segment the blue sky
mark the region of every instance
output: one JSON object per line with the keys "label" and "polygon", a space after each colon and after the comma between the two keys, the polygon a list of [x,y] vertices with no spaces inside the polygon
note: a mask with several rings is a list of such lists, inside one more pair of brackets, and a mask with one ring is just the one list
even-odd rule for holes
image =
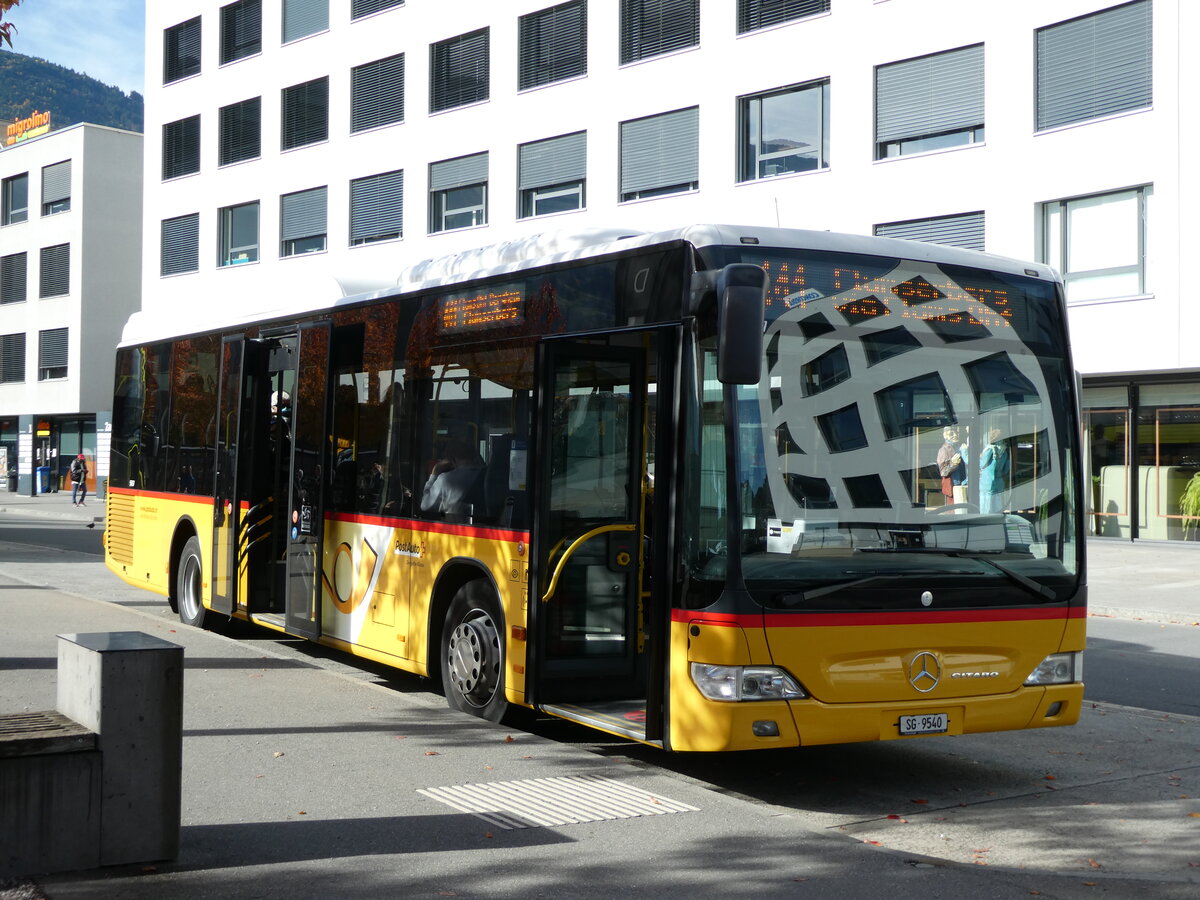
{"label": "blue sky", "polygon": [[125,92],[143,91],[144,33],[144,0],[22,0],[21,5],[12,9],[6,18],[18,31],[13,37],[13,51],[39,57],[90,76],[106,84],[116,86]]}

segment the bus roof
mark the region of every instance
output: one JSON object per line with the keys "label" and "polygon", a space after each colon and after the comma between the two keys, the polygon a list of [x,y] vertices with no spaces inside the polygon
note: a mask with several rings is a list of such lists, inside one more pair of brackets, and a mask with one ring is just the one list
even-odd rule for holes
{"label": "bus roof", "polygon": [[670,230],[648,233],[612,228],[541,233],[426,260],[400,269],[395,280],[366,281],[333,277],[328,294],[310,291],[307,299],[274,309],[259,309],[218,321],[200,309],[192,319],[182,317],[178,308],[166,313],[135,312],[126,323],[119,346],[130,346],[218,329],[231,329],[284,318],[304,316],[347,305],[580,260],[684,240],[699,248],[721,245],[779,247],[893,257],[982,268],[999,272],[1058,281],[1058,274],[1048,266],[940,244],[830,232],[773,227],[697,224]]}

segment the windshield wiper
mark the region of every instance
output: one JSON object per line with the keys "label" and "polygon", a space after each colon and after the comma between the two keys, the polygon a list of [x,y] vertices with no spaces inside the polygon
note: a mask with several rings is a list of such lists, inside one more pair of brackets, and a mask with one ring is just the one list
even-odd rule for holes
{"label": "windshield wiper", "polygon": [[1057,593],[1052,589],[1023,574],[986,557],[987,551],[977,551],[949,548],[914,547],[908,548],[878,548],[857,548],[858,552],[871,553],[922,553],[969,559],[979,562],[999,572],[1032,594],[1051,600],[1057,600]]}
{"label": "windshield wiper", "polygon": [[783,595],[782,599],[789,601],[795,600],[802,603],[844,590],[863,586],[883,580],[920,575],[936,575],[969,574],[962,570],[943,571],[923,569],[909,569],[875,573],[868,576],[848,581],[830,584],[814,589]]}

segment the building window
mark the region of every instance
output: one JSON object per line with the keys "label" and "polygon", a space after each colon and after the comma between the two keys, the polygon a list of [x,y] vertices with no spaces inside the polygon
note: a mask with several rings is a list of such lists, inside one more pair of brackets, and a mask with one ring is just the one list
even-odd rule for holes
{"label": "building window", "polygon": [[519,214],[522,218],[583,209],[585,201],[587,133],[582,131],[572,134],[524,144],[519,147]]}
{"label": "building window", "polygon": [[353,68],[351,75],[351,132],[357,132],[404,121],[405,71],[405,54],[398,54]]}
{"label": "building window", "polygon": [[621,0],[620,13],[620,63],[625,64],[696,46],[699,42],[699,0]]}
{"label": "building window", "polygon": [[25,365],[26,335],[22,333],[0,335],[0,383],[20,383],[25,381]]}
{"label": "building window", "polygon": [[404,0],[352,0],[351,9],[351,19],[355,20],[388,9],[404,5]]}
{"label": "building window", "polygon": [[741,98],[739,102],[739,129],[740,133],[739,180],[745,181],[829,167],[829,82],[826,80]]}
{"label": "building window", "polygon": [[327,140],[328,136],[328,77],[323,77],[309,82],[282,89],[281,149],[286,150]]}
{"label": "building window", "polygon": [[401,238],[403,213],[403,171],[399,170],[353,180],[350,183],[350,243],[354,246]]}
{"label": "building window", "polygon": [[1144,295],[1150,291],[1147,260],[1148,212],[1153,190],[1152,185],[1110,193],[1065,199],[1042,204],[1042,236],[1041,261],[1055,267],[1063,275],[1068,302]]}
{"label": "building window", "polygon": [[1039,29],[1036,34],[1037,70],[1037,129],[1041,130],[1151,106],[1152,101],[1152,5],[1150,0],[1140,0]]}
{"label": "building window", "polygon": [[219,266],[229,266],[257,262],[259,257],[259,202],[249,203],[220,209]]}
{"label": "building window", "polygon": [[575,0],[519,17],[518,29],[519,51],[518,88],[523,90],[583,75],[587,73],[587,0]]}
{"label": "building window", "polygon": [[27,290],[27,255],[24,251],[17,253],[0,257],[0,304],[22,302],[26,300]]}
{"label": "building window", "polygon": [[161,275],[165,276],[195,271],[199,269],[199,213],[163,220],[161,224]]}
{"label": "building window", "polygon": [[261,153],[261,98],[255,97],[220,109],[219,165],[226,165],[252,159],[257,159]]}
{"label": "building window", "polygon": [[489,29],[485,28],[430,45],[430,113],[488,100],[489,96]]}
{"label": "building window", "polygon": [[328,0],[283,0],[282,21],[282,42],[286,43],[329,30]]}
{"label": "building window", "polygon": [[698,189],[698,106],[624,122],[620,126],[620,200],[625,201]]}
{"label": "building window", "polygon": [[984,140],[984,48],[982,44],[876,67],[876,159],[882,159],[975,143]]}
{"label": "building window", "polygon": [[741,34],[769,27],[786,22],[830,11],[830,0],[738,0],[737,19],[737,32]]}
{"label": "building window", "polygon": [[2,208],[0,208],[0,225],[7,225],[25,222],[28,217],[28,193],[29,185],[28,174],[24,173],[3,180],[2,187]]}
{"label": "building window", "polygon": [[281,222],[280,229],[281,243],[280,256],[287,257],[326,250],[327,224],[327,188],[323,186],[281,196],[280,201]]}
{"label": "building window", "polygon": [[198,172],[200,167],[200,115],[187,118],[163,125],[162,154],[162,179],[164,180]]}
{"label": "building window", "polygon": [[39,297],[46,298],[68,294],[70,287],[70,244],[61,244],[42,248],[40,254]]}
{"label": "building window", "polygon": [[225,64],[261,53],[261,0],[239,0],[221,8],[221,30],[220,63]]}
{"label": "building window", "polygon": [[71,178],[72,166],[69,160],[42,167],[42,215],[46,216],[68,211],[71,207]]}
{"label": "building window", "polygon": [[488,153],[486,152],[430,164],[430,233],[487,224],[487,212]]}
{"label": "building window", "polygon": [[880,224],[874,227],[875,236],[927,242],[981,251],[985,250],[984,213],[979,211],[961,214]]}
{"label": "building window", "polygon": [[66,378],[68,373],[68,328],[58,328],[39,331],[39,369],[38,380],[43,381]]}
{"label": "building window", "polygon": [[164,30],[164,85],[199,73],[201,69],[201,18],[198,17]]}

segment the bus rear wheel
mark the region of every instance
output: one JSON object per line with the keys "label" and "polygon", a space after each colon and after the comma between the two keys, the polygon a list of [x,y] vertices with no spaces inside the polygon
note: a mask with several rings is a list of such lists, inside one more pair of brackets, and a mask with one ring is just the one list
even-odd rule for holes
{"label": "bus rear wheel", "polygon": [[450,707],[494,722],[500,722],[508,710],[504,687],[504,637],[503,618],[496,596],[482,580],[474,580],[462,586],[451,601],[444,624],[441,643],[441,671],[443,688]]}
{"label": "bus rear wheel", "polygon": [[208,610],[204,607],[202,599],[202,568],[201,545],[198,537],[192,536],[185,544],[179,560],[176,577],[175,594],[180,620],[185,624],[201,628],[205,628],[209,618]]}

